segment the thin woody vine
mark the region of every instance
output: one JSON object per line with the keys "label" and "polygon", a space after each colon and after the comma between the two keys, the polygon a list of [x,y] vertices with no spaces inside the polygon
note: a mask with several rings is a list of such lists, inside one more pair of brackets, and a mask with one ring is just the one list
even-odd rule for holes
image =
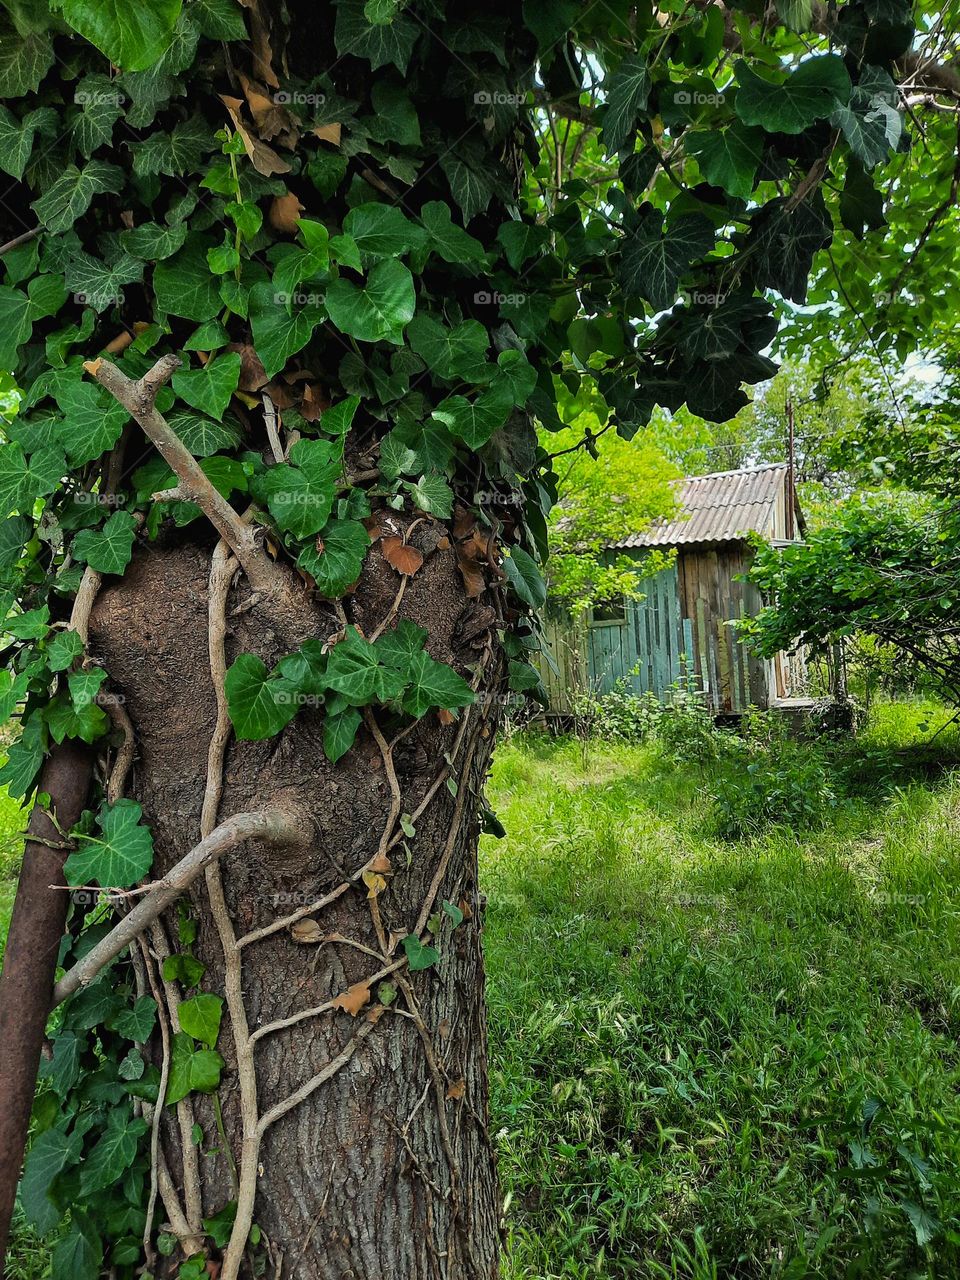
{"label": "thin woody vine", "polygon": [[[448,1117],[464,1100],[464,1081],[448,1077],[422,994],[459,930],[478,927],[468,885],[443,888],[457,843],[481,806],[480,784],[502,699],[537,692],[535,612],[545,603],[546,519],[556,499],[556,475],[536,433],[563,428],[557,395],[606,405],[606,427],[632,439],[657,405],[722,421],[747,401],[743,386],[771,376],[777,306],[803,302],[816,254],[835,237],[856,241],[884,232],[883,170],[908,149],[900,95],[921,73],[903,61],[914,32],[908,7],[856,2],[830,16],[796,2],[761,12],[687,3],[653,14],[618,3],[444,5],[438,1],[357,0],[285,8],[226,0],[150,0],[135,21],[103,0],[19,1],[0,12],[0,165],[9,176],[0,295],[0,405],[6,442],[0,467],[0,581],[6,618],[0,705],[23,726],[0,779],[40,815],[34,841],[63,859],[65,926],[20,1201],[30,1224],[53,1239],[53,1275],[206,1274],[213,1258],[223,1279],[285,1263],[256,1224],[258,1167],[266,1133],[338,1077],[365,1041],[402,1021],[417,1030],[446,1163],[446,1187],[435,1188],[404,1129],[410,1171],[451,1206],[444,1275],[477,1275]],[[189,539],[206,548],[207,680],[216,702],[196,844],[155,878],[153,838],[135,798],[138,728],[90,640],[97,600],[140,559]],[[224,885],[244,845],[300,847],[311,840],[312,817],[289,792],[249,812],[220,812],[232,745],[282,738],[298,716],[316,721],[329,764],[347,768],[359,742],[373,743],[390,796],[383,826],[327,892],[245,932],[231,913]],[[296,947],[340,946],[363,956],[364,976],[322,1003],[248,1025],[243,962],[277,934]],[[342,1050],[265,1110],[258,1095],[257,1049],[278,1033],[326,1018],[347,1020]],[[452,560],[468,602],[456,626],[469,657],[450,663],[433,656],[431,631],[402,616],[410,586],[436,556]],[[71,743],[97,760],[84,814],[64,827],[41,778]],[[441,805],[448,832],[415,913],[396,919],[390,896],[418,853],[417,829]],[[232,1195],[214,1207],[201,1197],[204,1134],[193,1104],[211,1098]],[[412,804],[395,762],[425,721],[442,728],[444,751]],[[227,652],[238,615],[269,615],[283,656]],[[391,576],[392,594],[376,621],[357,625],[353,594],[374,562]],[[198,903],[220,939],[223,988],[212,990],[196,956]],[[219,1100],[227,1036],[241,1118],[239,1143],[229,1141]],[[330,933],[323,912],[353,895],[364,903],[364,937]]]}

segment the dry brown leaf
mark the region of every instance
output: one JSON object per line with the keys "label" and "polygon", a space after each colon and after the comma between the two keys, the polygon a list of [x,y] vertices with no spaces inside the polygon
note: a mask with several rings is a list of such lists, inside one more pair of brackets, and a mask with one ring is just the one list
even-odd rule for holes
{"label": "dry brown leaf", "polygon": [[381,552],[389,564],[398,572],[406,576],[412,576],[417,573],[423,564],[423,555],[413,547],[403,542],[402,538],[395,536],[381,538]]}
{"label": "dry brown leaf", "polygon": [[369,982],[361,981],[351,986],[332,1001],[333,1008],[340,1009],[355,1017],[371,999],[371,990]]}
{"label": "dry brown leaf", "polygon": [[468,599],[478,599],[486,587],[486,579],[482,569],[475,561],[460,555],[458,549],[458,566],[463,579]]}
{"label": "dry brown leaf", "polygon": [[232,343],[225,348],[229,352],[238,352],[241,360],[238,387],[240,391],[251,393],[261,390],[268,382],[262,362],[254,346],[248,343]]}
{"label": "dry brown leaf", "polygon": [[248,11],[250,18],[251,43],[258,74],[270,87],[279,88],[279,82],[272,68],[272,51],[267,24],[260,6],[260,0],[239,0]]}
{"label": "dry brown leaf", "polygon": [[367,1020],[372,1023],[376,1024],[387,1011],[387,1005],[379,1004],[369,1009],[366,1015]]}
{"label": "dry brown leaf", "polygon": [[443,726],[448,726],[456,722],[456,716],[450,711],[444,708],[440,708],[437,713],[438,722]]}
{"label": "dry brown leaf", "polygon": [[309,917],[292,923],[289,930],[292,940],[302,944],[320,943],[324,938],[324,932],[318,921]]}
{"label": "dry brown leaf", "polygon": [[362,873],[362,880],[368,889],[367,898],[374,899],[387,888],[387,883],[383,876],[372,871],[367,870]]}
{"label": "dry brown leaf", "polygon": [[477,521],[476,514],[463,506],[459,505],[455,508],[453,532],[454,538],[458,540],[465,538],[476,528]]}
{"label": "dry brown leaf", "polygon": [[465,898],[463,898],[458,905],[465,919],[469,919],[473,917],[473,911],[470,902]]}
{"label": "dry brown leaf", "polygon": [[243,104],[243,100],[225,95],[219,95],[227,109],[235,128],[240,135],[247,155],[256,170],[263,176],[289,172],[291,166],[272,149],[251,133],[249,128],[242,120],[240,114]]}
{"label": "dry brown leaf", "polygon": [[447,1039],[450,1033],[450,1024],[449,1020],[445,1018],[438,1024],[437,1031],[441,1039]]}
{"label": "dry brown leaf", "polygon": [[299,132],[294,119],[278,95],[271,95],[266,87],[248,77],[241,71],[239,77],[245,96],[259,136],[266,142],[278,137],[281,144],[290,149],[294,149],[299,137]]}
{"label": "dry brown leaf", "polygon": [[393,870],[392,865],[388,856],[382,853],[378,853],[369,866],[369,870],[381,875],[387,875],[392,874]]}
{"label": "dry brown leaf", "polygon": [[131,345],[135,338],[135,333],[128,331],[123,331],[107,343],[104,350],[111,354],[116,354],[122,352]]}
{"label": "dry brown leaf", "polygon": [[266,389],[276,408],[281,410],[294,407],[298,402],[299,398],[296,393],[288,384],[276,380],[267,384]]}
{"label": "dry brown leaf", "polygon": [[312,382],[305,385],[300,410],[301,415],[307,422],[314,422],[319,421],[322,415],[330,406],[331,402],[324,394],[321,384],[316,382]]}
{"label": "dry brown leaf", "polygon": [[288,191],[282,196],[274,197],[271,204],[268,215],[268,221],[274,229],[284,234],[295,235],[298,231],[297,220],[304,209],[304,205],[294,193]]}
{"label": "dry brown leaf", "polygon": [[341,124],[337,123],[320,125],[316,126],[310,131],[316,136],[323,141],[329,142],[335,146],[339,146],[341,138],[342,128]]}
{"label": "dry brown leaf", "polygon": [[450,1084],[446,1093],[446,1100],[460,1100],[465,1096],[466,1086],[465,1078],[462,1078],[457,1081]]}

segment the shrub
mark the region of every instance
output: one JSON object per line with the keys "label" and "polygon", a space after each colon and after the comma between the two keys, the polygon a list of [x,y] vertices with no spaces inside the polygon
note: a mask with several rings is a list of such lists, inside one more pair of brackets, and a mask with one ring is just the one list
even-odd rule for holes
{"label": "shrub", "polygon": [[661,712],[660,704],[653,694],[635,694],[628,678],[620,678],[610,691],[604,694],[579,694],[575,701],[575,715],[587,728],[591,736],[606,741],[642,742],[648,738],[654,730]]}
{"label": "shrub", "polygon": [[751,836],[770,826],[781,825],[794,830],[822,826],[837,802],[837,795],[827,763],[808,746],[801,755],[796,751],[766,752],[751,760],[740,775],[719,779],[715,789],[714,810],[718,832],[724,838],[733,839]]}
{"label": "shrub", "polygon": [[716,728],[713,715],[707,707],[702,693],[693,687],[691,681],[682,678],[669,689],[669,701],[662,706],[656,722],[656,733],[663,755],[674,764],[693,763],[702,764],[717,757],[724,738]]}

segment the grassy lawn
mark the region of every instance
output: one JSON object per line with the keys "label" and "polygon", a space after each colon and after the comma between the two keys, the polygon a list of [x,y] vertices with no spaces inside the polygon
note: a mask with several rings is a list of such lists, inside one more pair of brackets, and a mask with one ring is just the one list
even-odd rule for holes
{"label": "grassy lawn", "polygon": [[[499,749],[489,796],[509,835],[483,841],[483,878],[489,898],[486,945],[493,1045],[493,1102],[509,1232],[508,1277],[899,1277],[960,1275],[960,1004],[960,774],[910,782],[910,770],[883,796],[845,802],[825,830],[801,838],[779,829],[749,841],[722,842],[712,834],[711,769],[666,764],[654,746],[607,746],[520,736]],[[929,734],[945,716],[920,707],[886,707],[875,716],[863,744],[887,756]],[[956,758],[957,742],[950,729],[935,745]]]}
{"label": "grassy lawn", "polygon": [[[935,765],[960,759],[960,742],[952,728],[919,758],[914,745],[944,721],[944,712],[915,705],[879,708],[863,738],[866,794],[842,801],[823,830],[800,836],[775,828],[749,840],[725,841],[716,837],[711,792],[723,767],[671,764],[656,745],[623,746],[521,735],[500,746],[488,796],[509,834],[482,840],[482,880],[488,897],[486,947],[491,1018],[494,1127],[507,1206],[507,1280],[565,1280],[577,1277],[790,1277],[952,1277],[960,1275],[960,916],[960,774]],[[0,802],[0,937],[9,911],[21,821],[15,805]],[[22,1238],[11,1276],[39,1276],[43,1253]],[[884,789],[869,788],[878,760],[898,767]]]}

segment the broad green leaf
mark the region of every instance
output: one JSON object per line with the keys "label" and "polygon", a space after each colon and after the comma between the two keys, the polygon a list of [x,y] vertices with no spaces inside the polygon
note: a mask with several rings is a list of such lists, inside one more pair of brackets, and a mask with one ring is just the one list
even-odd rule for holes
{"label": "broad green leaf", "polygon": [[49,630],[49,608],[46,604],[37,608],[9,615],[2,625],[5,632],[15,638],[27,640],[44,638]]}
{"label": "broad green leaf", "polygon": [[433,966],[440,960],[440,954],[438,950],[431,946],[425,944],[413,933],[403,939],[403,946],[411,972],[424,970]]}
{"label": "broad green leaf", "polygon": [[494,193],[494,186],[489,176],[469,164],[461,157],[452,151],[441,159],[440,165],[450,185],[451,194],[462,213],[465,224],[469,224],[473,218],[486,210]]}
{"label": "broad green leaf", "polygon": [[367,203],[351,209],[344,220],[343,231],[352,238],[364,259],[370,261],[395,257],[426,244],[427,235],[423,228],[409,220],[398,206],[378,203]]}
{"label": "broad green leaf", "polygon": [[319,423],[322,430],[335,437],[344,437],[350,429],[357,409],[360,402],[360,396],[350,396],[336,404],[329,407],[322,412]]}
{"label": "broad green leaf", "polygon": [[434,659],[423,650],[413,656],[404,673],[409,684],[403,695],[402,704],[405,711],[417,719],[431,709],[440,708],[452,711],[475,702],[475,696],[468,683],[449,666]]}
{"label": "broad green leaf", "polygon": [[214,1050],[196,1048],[190,1036],[183,1032],[177,1032],[173,1038],[169,1075],[165,1103],[169,1107],[193,1092],[214,1092],[219,1084],[224,1059]]}
{"label": "broad green leaf", "polygon": [[54,62],[54,51],[50,33],[44,29],[32,31],[20,35],[7,10],[0,10],[0,99],[12,99],[36,92],[42,80]]}
{"label": "broad green leaf", "polygon": [[537,382],[537,372],[534,366],[530,364],[523,353],[515,349],[509,349],[500,353],[497,360],[497,371],[490,389],[493,394],[502,394],[509,399],[512,406],[524,406],[532,394]]}
{"label": "broad green leaf", "polygon": [[298,565],[313,577],[320,594],[329,599],[339,598],[359,578],[370,543],[369,535],[363,524],[356,520],[334,519],[325,526],[316,540],[304,548],[298,559]]}
{"label": "broad green leaf", "polygon": [[86,703],[78,709],[72,700],[60,694],[46,706],[43,714],[51,736],[56,743],[61,743],[67,738],[77,738],[91,744],[108,731],[109,721],[104,711],[93,703]]}
{"label": "broad green leaf", "polygon": [[64,869],[68,884],[77,885],[95,882],[105,887],[127,888],[138,883],[149,872],[153,859],[153,842],[150,830],[141,824],[142,807],[134,801],[124,798],[111,805],[104,805],[99,814],[100,837],[77,836],[81,847],[67,858]]}
{"label": "broad green leaf", "polygon": [[650,82],[645,53],[641,51],[625,57],[606,90],[606,106],[603,119],[603,145],[608,154],[619,152],[629,146],[632,151],[632,143],[638,115],[646,106],[650,90]]}
{"label": "broad green leaf", "polygon": [[202,993],[180,1003],[178,1012],[182,1030],[211,1049],[216,1047],[222,1015],[223,999],[218,995]]}
{"label": "broad green leaf", "polygon": [[404,486],[418,510],[435,515],[442,519],[448,518],[452,515],[453,491],[443,477],[435,474],[423,474],[416,483],[404,482]]}
{"label": "broad green leaf", "polygon": [[417,23],[400,14],[388,23],[371,23],[365,12],[365,0],[344,0],[338,5],[334,36],[338,55],[365,60],[373,71],[392,63],[404,74],[421,28]]}
{"label": "broad green leaf", "polygon": [[181,369],[174,373],[172,383],[175,394],[201,413],[220,422],[240,381],[241,358],[238,352],[230,352],[219,356],[198,369]]}
{"label": "broad green leaf", "polygon": [[39,1071],[39,1078],[49,1082],[60,1100],[64,1100],[76,1084],[80,1076],[82,1057],[88,1046],[87,1038],[71,1030],[63,1030],[54,1037],[52,1057],[48,1058],[44,1056],[41,1060]]}
{"label": "broad green leaf", "polygon": [[362,720],[362,712],[355,707],[347,707],[340,712],[325,715],[323,724],[324,740],[324,752],[330,762],[335,763],[352,747]]}
{"label": "broad green leaf", "polygon": [[535,609],[542,608],[546,601],[546,587],[540,569],[529,553],[519,547],[512,547],[509,555],[504,557],[503,568],[514,591],[520,600]]}
{"label": "broad green leaf", "polygon": [[776,0],[776,10],[784,25],[796,32],[802,32],[809,29],[813,11],[813,0]]}
{"label": "broad green leaf", "polygon": [[0,368],[15,370],[18,363],[18,347],[29,340],[32,332],[32,311],[28,296],[19,289],[0,285]]}
{"label": "broad green leaf", "polygon": [[36,778],[44,758],[46,742],[46,727],[41,715],[35,712],[24,724],[20,738],[9,748],[6,761],[0,769],[0,784],[6,787],[9,795],[15,799],[22,799],[27,795]]}
{"label": "broad green leaf", "polygon": [[40,221],[51,233],[60,233],[69,230],[75,221],[87,211],[96,195],[120,192],[124,179],[123,170],[98,158],[87,162],[82,171],[72,164],[67,165],[58,179],[32,206]]}
{"label": "broad green leaf", "polygon": [[19,1192],[19,1199],[28,1222],[45,1236],[60,1222],[64,1210],[50,1195],[56,1177],[79,1160],[83,1140],[76,1134],[68,1136],[59,1129],[51,1128],[37,1135],[33,1141],[25,1162]]}
{"label": "broad green leaf", "polygon": [[744,126],[738,120],[727,128],[688,132],[684,140],[685,150],[697,159],[700,170],[707,182],[722,189],[733,196],[748,200],[753,189],[757,169],[761,160],[764,136],[761,130]]}
{"label": "broad green leaf", "polygon": [[124,1038],[142,1044],[148,1039],[156,1023],[157,1007],[156,1002],[151,996],[144,996],[137,999],[133,1005],[125,1007],[110,1019],[108,1025]]}
{"label": "broad green leaf", "polygon": [[191,234],[183,248],[157,265],[153,275],[153,286],[158,312],[183,317],[199,323],[212,319],[222,308],[218,281],[210,272],[206,257],[207,250],[212,246],[212,240],[201,235]]}
{"label": "broad green leaf", "polygon": [[134,514],[124,511],[116,511],[109,518],[101,530],[81,530],[74,538],[71,548],[74,558],[101,573],[121,575],[130,561],[137,522]]}
{"label": "broad green leaf", "polygon": [[341,695],[349,705],[360,707],[373,701],[386,702],[398,696],[405,683],[403,676],[394,669],[389,669],[381,665],[376,647],[360,636],[355,627],[349,625],[343,639],[336,644],[330,652],[326,677],[328,688]]}
{"label": "broad green leaf", "polygon": [[283,369],[288,359],[303,349],[310,340],[316,327],[326,318],[323,308],[313,302],[288,314],[285,299],[276,293],[271,285],[261,284],[252,288],[250,296],[250,316],[255,347],[268,377],[272,378]]}
{"label": "broad green leaf", "polygon": [[284,679],[270,676],[265,665],[258,656],[250,654],[240,654],[227,672],[225,686],[230,717],[238,738],[242,740],[262,740],[278,734],[295,717],[298,707],[295,687]]}
{"label": "broad green leaf", "polygon": [[102,1191],[118,1182],[137,1156],[140,1138],[148,1131],[146,1121],[141,1118],[133,1118],[114,1110],[108,1119],[106,1131],[89,1153],[85,1155],[80,1173],[80,1191],[86,1197]]}
{"label": "broad green leaf", "polygon": [[329,441],[301,439],[291,451],[291,464],[278,464],[270,467],[254,481],[254,493],[266,501],[279,526],[299,539],[305,539],[321,530],[330,516],[342,468],[340,448]]}
{"label": "broad green leaf", "polygon": [[407,338],[412,349],[420,355],[434,374],[442,378],[475,382],[484,380],[487,373],[487,352],[489,345],[489,333],[480,322],[472,319],[464,321],[451,329],[431,316],[423,315],[414,317],[407,329]]}
{"label": "broad green leaf", "polygon": [[100,74],[89,74],[80,81],[73,95],[73,101],[82,109],[73,121],[71,134],[82,155],[87,159],[99,146],[106,146],[111,143],[116,122],[123,114],[124,96],[109,78]]}
{"label": "broad green leaf", "polygon": [[190,14],[199,25],[203,35],[213,40],[233,41],[247,39],[247,32],[242,9],[238,0],[193,0],[190,6]]}
{"label": "broad green leaf", "polygon": [[138,0],[134,5],[122,0],[63,0],[62,14],[68,24],[103,53],[112,63],[126,71],[142,71],[158,60],[170,43],[183,0]]}
{"label": "broad green leaf", "polygon": [[4,580],[7,571],[17,564],[31,535],[33,527],[31,523],[22,516],[14,516],[0,522],[0,580]]}
{"label": "broad green leaf", "polygon": [[185,953],[173,953],[165,958],[162,967],[162,973],[164,980],[169,982],[178,981],[188,990],[198,984],[206,970],[206,966],[194,957]]}
{"label": "broad green leaf", "polygon": [[40,108],[27,113],[21,120],[5,107],[0,107],[0,169],[20,181],[33,151],[36,134],[53,131],[55,137],[60,127],[59,117],[50,108]]}
{"label": "broad green leaf", "polygon": [[71,465],[78,467],[101,456],[117,443],[129,418],[129,412],[97,384],[77,378],[63,383],[55,392],[57,403],[64,416],[57,428],[57,435]]}
{"label": "broad green leaf", "polygon": [[818,120],[830,116],[837,108],[846,104],[851,95],[851,82],[842,59],[833,53],[808,58],[782,81],[773,82],[761,77],[742,60],[737,63],[736,69],[739,86],[735,101],[735,111],[744,124],[760,126],[769,132],[799,134]]}
{"label": "broad green leaf", "polygon": [[79,1214],[74,1208],[71,1227],[64,1236],[58,1239],[52,1250],[50,1261],[50,1280],[98,1280],[103,1262],[103,1252],[101,1240],[92,1226],[82,1230],[77,1221]]}
{"label": "broad green leaf", "polygon": [[80,711],[95,702],[100,689],[107,676],[106,672],[101,668],[94,667],[79,670],[70,674],[67,681],[71,698],[75,709]]}
{"label": "broad green leaf", "polygon": [[675,302],[681,278],[693,262],[701,258],[715,246],[715,232],[709,221],[701,214],[683,214],[670,223],[662,234],[662,213],[649,209],[638,226],[625,240],[621,255],[620,280],[627,296],[645,298],[657,311],[666,309]]}
{"label": "broad green leaf", "polygon": [[483,244],[452,221],[450,208],[444,201],[430,201],[422,207],[421,216],[429,238],[429,248],[446,262],[461,264],[484,261],[486,254]]}
{"label": "broad green leaf", "polygon": [[216,145],[211,128],[201,116],[194,116],[168,131],[161,131],[153,134],[134,149],[133,170],[139,176],[184,176],[200,169],[203,159]]}
{"label": "broad green leaf", "polygon": [[550,233],[547,228],[540,225],[521,221],[513,221],[502,224],[497,234],[497,240],[502,245],[508,262],[513,270],[518,271],[528,259],[537,255],[548,242]]}
{"label": "broad green leaf", "polygon": [[402,619],[392,628],[386,631],[374,644],[379,660],[401,672],[408,670],[415,655],[421,652],[428,637],[428,631],[406,619]]}
{"label": "broad green leaf", "polygon": [[332,282],[327,291],[326,304],[331,321],[342,333],[364,342],[388,341],[397,345],[402,344],[404,327],[413,317],[416,303],[413,277],[408,268],[398,261],[392,259],[380,263],[372,268],[365,283],[360,287],[342,277]]}
{"label": "broad green leaf", "polygon": [[206,458],[222,450],[233,449],[242,442],[242,432],[238,424],[230,417],[222,423],[189,411],[181,410],[168,415],[168,424],[188,450],[197,458]]}
{"label": "broad green leaf", "polygon": [[66,463],[62,452],[55,448],[44,448],[31,455],[28,462],[19,443],[11,441],[0,450],[0,514],[9,514],[15,511],[30,512],[36,498],[49,494],[58,486],[66,470]]}
{"label": "broad green leaf", "polygon": [[98,314],[114,306],[119,307],[123,305],[123,290],[125,285],[143,280],[144,263],[124,252],[108,264],[86,253],[80,253],[73,256],[66,267],[66,283],[76,303],[93,308]]}
{"label": "broad green leaf", "polygon": [[472,402],[459,395],[449,397],[436,408],[432,416],[444,424],[453,434],[461,439],[473,450],[481,448],[506,421],[514,404],[510,387],[498,386],[485,391]]}

